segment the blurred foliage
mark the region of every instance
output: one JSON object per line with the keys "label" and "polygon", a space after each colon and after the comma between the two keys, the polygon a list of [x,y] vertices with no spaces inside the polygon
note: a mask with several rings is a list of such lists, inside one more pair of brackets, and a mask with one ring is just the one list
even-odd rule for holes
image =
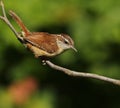
{"label": "blurred foliage", "polygon": [[[107,76],[114,78],[120,78],[120,20],[120,0],[16,0],[4,0],[6,11],[13,10],[20,16],[27,27],[32,31],[42,31],[52,33],[67,33],[74,39],[76,48],[78,49],[78,52],[68,51],[56,57],[51,60],[55,63],[74,70],[80,71],[91,72]],[[0,85],[0,108],[11,108],[15,107],[26,108],[80,108],[120,108],[119,99],[120,101],[120,88],[101,81],[73,78],[67,76],[61,73],[55,71],[46,66],[41,65],[41,61],[34,58],[32,54],[23,47],[18,41],[10,30],[6,25],[6,24],[0,21]],[[37,84],[38,88],[30,95],[29,99],[25,101],[25,104],[20,106],[15,103],[11,98],[10,94],[8,91],[9,87],[14,84],[14,82],[25,79],[31,76],[36,79]],[[16,23],[15,23],[8,14],[8,17],[16,29],[20,32],[20,30]]]}

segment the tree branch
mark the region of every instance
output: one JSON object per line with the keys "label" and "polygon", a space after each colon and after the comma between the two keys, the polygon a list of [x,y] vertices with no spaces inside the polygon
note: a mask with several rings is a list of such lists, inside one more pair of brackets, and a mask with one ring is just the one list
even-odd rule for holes
{"label": "tree branch", "polygon": [[[78,72],[67,69],[56,65],[49,61],[46,61],[47,65],[56,70],[57,70],[61,71],[70,76],[77,77],[84,77],[96,79],[108,82],[113,84],[118,85],[120,86],[120,80],[114,79],[100,75],[90,73]],[[5,11],[3,2],[1,0],[0,4],[2,8],[2,10],[3,16],[0,16],[0,19],[4,21],[9,27],[13,32],[17,38],[18,39],[22,41],[23,41],[23,37],[21,37],[12,25],[8,19],[6,15],[6,12]]]}
{"label": "tree branch", "polygon": [[56,70],[57,70],[61,71],[70,76],[77,77],[83,77],[96,79],[108,82],[113,84],[118,85],[120,86],[120,80],[114,79],[100,75],[95,74],[91,73],[79,72],[67,69],[68,68],[59,67],[61,66],[56,65],[49,61],[46,61],[47,65]]}
{"label": "tree branch", "polygon": [[6,14],[3,2],[1,0],[0,3],[2,10],[3,16],[0,16],[0,19],[4,21],[13,32],[17,38],[18,39],[22,41],[23,41],[23,39],[18,33],[12,25],[8,19],[6,15]]}

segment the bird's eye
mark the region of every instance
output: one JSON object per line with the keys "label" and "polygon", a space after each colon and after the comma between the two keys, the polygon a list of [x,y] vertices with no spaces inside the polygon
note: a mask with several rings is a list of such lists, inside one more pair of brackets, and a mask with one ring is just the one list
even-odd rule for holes
{"label": "bird's eye", "polygon": [[69,44],[69,42],[66,38],[64,41],[65,44]]}

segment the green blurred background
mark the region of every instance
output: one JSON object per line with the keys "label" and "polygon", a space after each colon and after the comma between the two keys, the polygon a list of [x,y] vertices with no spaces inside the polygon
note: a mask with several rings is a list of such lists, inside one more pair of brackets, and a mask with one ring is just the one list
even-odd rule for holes
{"label": "green blurred background", "polygon": [[[76,53],[70,50],[52,59],[52,62],[61,66],[74,70],[94,73],[118,79],[120,79],[120,0],[4,0],[6,11],[13,10],[21,17],[23,21],[26,25],[31,31],[42,31],[52,33],[66,33],[70,35],[73,39],[75,41],[75,45],[78,52]],[[84,78],[74,78],[66,75],[61,72],[53,70],[47,66],[43,66],[40,60],[34,58],[33,54],[25,49],[15,37],[14,35],[6,25],[6,24],[0,21],[0,108],[120,108],[120,87],[104,82],[96,80]],[[16,24],[8,14],[9,19],[17,30],[20,31],[19,27]]]}

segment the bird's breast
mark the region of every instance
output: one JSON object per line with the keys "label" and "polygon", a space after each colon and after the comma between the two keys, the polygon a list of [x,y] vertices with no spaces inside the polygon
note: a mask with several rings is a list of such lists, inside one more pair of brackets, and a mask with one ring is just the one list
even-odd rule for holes
{"label": "bird's breast", "polygon": [[41,56],[51,57],[55,56],[59,54],[64,50],[60,48],[56,51],[52,53],[47,52],[42,49],[39,48],[30,44],[26,44],[27,48],[31,51],[32,51],[36,58],[40,57]]}

